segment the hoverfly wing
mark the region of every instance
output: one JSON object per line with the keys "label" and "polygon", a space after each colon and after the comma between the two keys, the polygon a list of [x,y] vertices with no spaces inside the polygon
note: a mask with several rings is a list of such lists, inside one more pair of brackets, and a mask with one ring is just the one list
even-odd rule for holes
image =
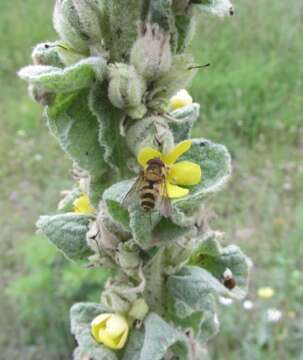
{"label": "hoverfly wing", "polygon": [[140,186],[143,180],[142,175],[143,175],[141,172],[140,174],[136,179],[134,183],[130,188],[128,192],[126,193],[121,202],[122,207],[127,208],[132,204],[133,204],[136,198],[138,198],[138,195],[140,191]]}
{"label": "hoverfly wing", "polygon": [[160,212],[165,218],[169,218],[171,216],[172,212],[172,205],[170,200],[168,196],[168,193],[165,178],[164,181],[161,183],[159,191],[158,208]]}

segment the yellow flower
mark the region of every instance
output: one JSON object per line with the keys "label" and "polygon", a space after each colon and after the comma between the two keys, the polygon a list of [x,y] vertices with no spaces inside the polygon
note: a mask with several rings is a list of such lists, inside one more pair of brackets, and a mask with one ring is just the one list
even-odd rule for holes
{"label": "yellow flower", "polygon": [[152,148],[147,147],[140,150],[137,159],[140,165],[144,168],[146,168],[148,161],[152,159],[158,158],[162,160],[166,166],[167,170],[166,179],[166,184],[167,194],[169,198],[178,198],[186,196],[190,190],[176,185],[181,185],[190,186],[198,184],[201,180],[202,174],[201,168],[199,165],[189,161],[181,161],[176,163],[177,159],[183,155],[187,151],[192,147],[192,140],[185,140],[177,145],[173,150],[166,154],[164,154]]}
{"label": "yellow flower", "polygon": [[87,195],[82,195],[82,196],[78,198],[73,202],[74,210],[75,213],[85,214],[89,215],[94,213],[95,211],[95,209],[93,208]]}
{"label": "yellow flower", "polygon": [[169,102],[170,107],[172,110],[176,110],[191,104],[193,103],[193,99],[185,89],[178,91],[173,97],[172,96]]}
{"label": "yellow flower", "polygon": [[268,299],[272,298],[275,294],[275,290],[271,287],[260,287],[257,293],[259,298],[264,299]]}
{"label": "yellow flower", "polygon": [[125,317],[121,315],[108,313],[105,313],[98,316],[92,321],[91,326],[91,331],[94,338],[98,343],[101,343],[108,347],[112,349],[122,349],[124,346],[127,340],[129,329],[127,321]]}

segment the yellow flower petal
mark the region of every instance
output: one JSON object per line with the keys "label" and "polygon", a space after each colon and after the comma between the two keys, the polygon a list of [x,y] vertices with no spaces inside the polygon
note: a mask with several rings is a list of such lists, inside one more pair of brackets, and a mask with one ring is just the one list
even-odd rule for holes
{"label": "yellow flower petal", "polygon": [[171,99],[170,98],[169,104],[172,110],[175,110],[184,107],[193,103],[193,99],[185,89],[178,91]]}
{"label": "yellow flower petal", "polygon": [[101,343],[108,347],[112,349],[121,349],[125,344],[128,336],[129,328],[126,318],[120,315],[116,314],[106,314],[108,313],[97,316],[92,322],[91,325],[91,331],[93,336],[98,343]]}
{"label": "yellow flower petal", "polygon": [[106,330],[109,335],[114,338],[121,336],[122,333],[124,332],[128,325],[124,317],[117,315],[113,316],[107,321],[107,323]]}
{"label": "yellow flower petal", "polygon": [[100,330],[98,338],[98,342],[99,342],[112,349],[117,349],[117,340],[113,338],[111,338],[109,334],[105,331]]}
{"label": "yellow flower petal", "polygon": [[182,161],[172,165],[168,175],[168,179],[172,184],[185,185],[194,185],[198,184],[201,180],[202,174],[201,168],[199,165],[189,161]]}
{"label": "yellow flower petal", "polygon": [[76,213],[87,214],[89,215],[94,213],[95,211],[95,210],[90,203],[90,201],[87,195],[83,195],[75,200],[73,203],[74,207],[74,212]]}
{"label": "yellow flower petal", "polygon": [[192,140],[185,140],[177,145],[171,152],[162,156],[163,161],[168,165],[170,165],[172,164],[187,151],[191,148],[192,144]]}
{"label": "yellow flower petal", "polygon": [[137,158],[139,164],[143,167],[145,167],[148,161],[155,158],[159,158],[161,157],[161,153],[158,151],[154,149],[149,147],[145,147],[139,151]]}
{"label": "yellow flower petal", "polygon": [[167,180],[166,184],[166,188],[168,197],[171,198],[180,198],[186,196],[189,192],[189,190],[185,188],[180,187],[176,185],[170,184]]}
{"label": "yellow flower petal", "polygon": [[98,339],[99,337],[99,333],[100,329],[104,329],[106,326],[106,320],[112,315],[110,314],[105,313],[98,316],[92,321],[91,326],[91,330],[93,335],[95,339]]}

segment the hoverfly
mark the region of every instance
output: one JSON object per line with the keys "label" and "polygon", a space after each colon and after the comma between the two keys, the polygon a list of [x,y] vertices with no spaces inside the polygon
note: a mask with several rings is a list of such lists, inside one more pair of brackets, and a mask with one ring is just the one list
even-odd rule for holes
{"label": "hoverfly", "polygon": [[161,213],[165,217],[170,217],[172,209],[170,201],[168,195],[166,185],[167,168],[164,162],[159,158],[155,158],[149,160],[145,169],[141,171],[133,186],[131,188],[122,201],[122,205],[127,207],[134,194],[139,195],[141,208],[147,213],[151,211],[157,207]]}

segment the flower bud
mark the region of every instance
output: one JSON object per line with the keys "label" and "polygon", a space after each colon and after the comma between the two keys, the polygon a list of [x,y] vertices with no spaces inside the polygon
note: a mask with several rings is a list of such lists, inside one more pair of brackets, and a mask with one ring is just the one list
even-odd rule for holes
{"label": "flower bud", "polygon": [[98,32],[99,22],[97,16],[90,6],[82,4],[83,0],[57,0],[55,6],[53,20],[55,29],[65,43],[79,52],[84,54],[89,52],[89,47],[92,43],[97,41],[98,37],[100,42],[101,40],[100,28]]}
{"label": "flower bud", "polygon": [[152,81],[158,78],[169,71],[172,61],[172,57],[170,45],[170,35],[161,30],[158,24],[151,25],[149,24],[145,24],[140,27],[138,37],[132,48],[130,58],[130,62],[145,79]]}
{"label": "flower bud", "polygon": [[98,343],[102,343],[107,347],[115,350],[123,348],[127,340],[129,330],[129,326],[125,317],[121,315],[108,313],[105,313],[98,316],[92,321],[91,326],[91,331],[94,338]]}
{"label": "flower bud", "polygon": [[140,108],[139,114],[142,118],[146,111],[146,109],[142,101],[143,95],[146,90],[146,84],[143,78],[139,75],[134,67],[130,65],[120,63],[109,65],[109,87],[108,92],[109,98],[113,105],[118,108],[123,109],[129,110],[129,115],[134,115],[134,118],[136,118],[136,109]]}
{"label": "flower bud", "polygon": [[79,20],[79,30],[86,36],[89,43],[96,43],[101,42],[102,36],[100,26],[100,21],[98,12],[96,6],[97,5],[93,6],[92,2],[88,2],[87,0],[72,0],[73,5],[77,13]]}
{"label": "flower bud", "polygon": [[131,126],[127,129],[126,136],[127,144],[131,152],[137,157],[139,150],[145,147],[150,147],[161,150],[166,151],[173,147],[174,143],[173,135],[167,124],[167,120],[160,116],[151,116],[145,118]]}
{"label": "flower bud", "polygon": [[102,304],[107,308],[113,310],[111,311],[124,312],[128,312],[130,308],[130,303],[128,299],[125,299],[115,292],[109,289],[110,290],[105,290],[102,292],[101,299]]}
{"label": "flower bud", "polygon": [[139,253],[138,249],[134,248],[132,249],[129,245],[128,243],[120,243],[118,249],[116,256],[119,264],[123,269],[133,269],[139,266],[140,262]]}
{"label": "flower bud", "polygon": [[63,64],[58,53],[58,47],[56,43],[41,43],[43,44],[38,44],[34,49],[32,53],[32,58],[35,65],[49,65],[57,67],[61,67],[64,65]]}
{"label": "flower bud", "polygon": [[147,304],[143,298],[138,298],[140,299],[135,300],[129,312],[129,316],[133,317],[135,319],[142,321],[145,317],[147,314],[149,310],[149,308]]}
{"label": "flower bud", "polygon": [[184,89],[183,89],[179,91],[170,99],[169,103],[170,107],[172,110],[176,110],[184,107],[193,103],[193,100],[189,93]]}

